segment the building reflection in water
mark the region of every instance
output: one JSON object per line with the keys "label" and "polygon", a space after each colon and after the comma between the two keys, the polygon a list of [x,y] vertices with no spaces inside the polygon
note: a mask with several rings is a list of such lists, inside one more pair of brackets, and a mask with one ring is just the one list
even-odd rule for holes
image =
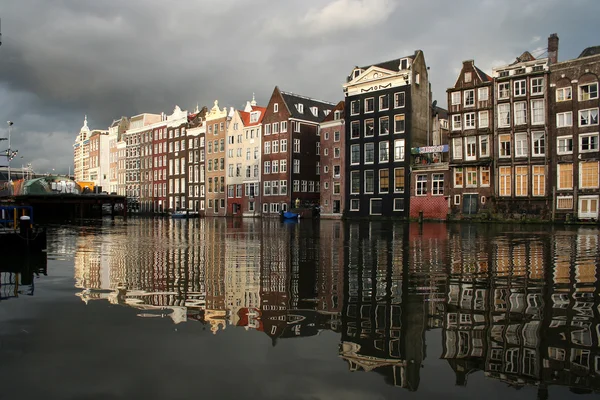
{"label": "building reflection in water", "polygon": [[103,299],[138,309],[141,317],[170,317],[176,324],[193,319],[205,324],[215,333],[233,326],[264,332],[275,346],[279,340],[317,335],[322,329],[340,333],[339,355],[351,371],[371,371],[382,375],[387,383],[413,391],[418,390],[426,353],[425,330],[438,330],[442,336],[442,355],[428,355],[445,359],[455,374],[457,385],[467,385],[469,376],[476,371],[516,387],[535,385],[540,398],[546,398],[549,385],[563,385],[578,393],[600,390],[600,322],[598,298],[598,230],[585,228],[537,232],[522,227],[474,225],[417,224],[405,225],[386,222],[348,223],[337,221],[282,223],[277,220],[205,219],[192,221],[140,220],[103,235],[80,233],[75,261],[76,284],[84,301]]}
{"label": "building reflection in water", "polygon": [[35,279],[41,275],[47,275],[47,259],[45,253],[37,254],[14,256],[6,255],[2,256],[2,260],[0,268],[0,301],[21,296],[33,296],[35,291]]}

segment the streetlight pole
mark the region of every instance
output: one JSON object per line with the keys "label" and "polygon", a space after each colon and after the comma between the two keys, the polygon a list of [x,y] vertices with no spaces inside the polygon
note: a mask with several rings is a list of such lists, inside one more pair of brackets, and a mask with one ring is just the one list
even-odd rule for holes
{"label": "streetlight pole", "polygon": [[8,148],[7,153],[8,173],[8,181],[12,183],[10,163],[12,157],[11,142],[11,128],[13,124],[13,122],[11,121],[7,121],[8,127]]}

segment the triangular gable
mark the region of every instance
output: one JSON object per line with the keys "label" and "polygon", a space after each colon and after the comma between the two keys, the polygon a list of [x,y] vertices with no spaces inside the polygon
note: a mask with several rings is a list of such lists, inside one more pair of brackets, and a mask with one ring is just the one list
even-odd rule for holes
{"label": "triangular gable", "polygon": [[[395,73],[393,73],[389,70],[375,66],[371,66],[363,72],[356,78],[352,79],[348,84],[358,84],[373,80],[374,79],[381,79],[387,77],[395,76]],[[377,74],[377,76],[374,75]]]}

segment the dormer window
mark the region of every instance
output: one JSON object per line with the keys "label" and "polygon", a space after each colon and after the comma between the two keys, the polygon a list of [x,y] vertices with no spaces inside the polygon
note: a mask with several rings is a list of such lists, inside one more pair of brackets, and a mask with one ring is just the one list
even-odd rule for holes
{"label": "dormer window", "polygon": [[408,59],[402,59],[400,62],[400,70],[404,70],[408,69]]}
{"label": "dormer window", "polygon": [[313,115],[316,117],[318,116],[318,108],[316,107],[311,107],[310,109]]}
{"label": "dormer window", "polygon": [[298,103],[296,106],[299,113],[303,113],[303,105],[302,103]]}
{"label": "dormer window", "polygon": [[335,120],[339,120],[340,118],[340,111],[335,111],[334,114],[334,118]]}
{"label": "dormer window", "polygon": [[509,71],[502,71],[499,73],[499,77],[508,77],[509,75]]}
{"label": "dormer window", "polygon": [[353,78],[357,78],[360,74],[360,70],[359,69],[355,69],[357,70],[354,70],[353,74]]}
{"label": "dormer window", "polygon": [[259,117],[259,113],[257,112],[252,112],[250,115],[250,121],[251,123],[255,123],[257,122]]}

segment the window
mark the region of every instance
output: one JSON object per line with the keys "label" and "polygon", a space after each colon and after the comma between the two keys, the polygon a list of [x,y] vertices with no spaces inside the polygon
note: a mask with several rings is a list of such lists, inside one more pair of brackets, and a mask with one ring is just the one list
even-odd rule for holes
{"label": "window", "polygon": [[405,157],[405,140],[403,139],[396,139],[394,142],[394,161],[404,161]]}
{"label": "window", "polygon": [[416,178],[416,195],[419,196],[425,196],[427,192],[427,175],[417,175]]}
{"label": "window", "polygon": [[503,134],[499,135],[499,157],[508,158],[510,158],[511,154],[511,135],[509,134]]}
{"label": "window", "polygon": [[287,193],[287,180],[280,180],[279,184],[280,188],[279,187],[281,196],[282,195],[286,195]]}
{"label": "window", "polygon": [[389,117],[381,117],[379,120],[379,135],[388,135],[389,133]]}
{"label": "window", "polygon": [[334,134],[334,142],[339,142],[340,140],[340,131],[335,131]]}
{"label": "window", "polygon": [[263,182],[264,186],[264,190],[263,192],[265,196],[271,195],[271,181],[265,181]]}
{"label": "window", "polygon": [[360,145],[358,144],[354,144],[352,145],[351,146],[351,165],[355,165],[360,164]]}
{"label": "window", "polygon": [[472,78],[472,73],[470,72],[465,72],[464,77],[464,82],[468,83],[471,82]]}
{"label": "window", "polygon": [[463,116],[465,116],[465,129],[471,129],[475,128],[475,113],[467,113]]}
{"label": "window", "polygon": [[340,158],[340,153],[341,155],[340,149],[339,147],[335,147],[334,150],[334,158]]}
{"label": "window", "polygon": [[[320,144],[320,142],[316,142],[316,155],[320,155],[321,142]],[[274,151],[275,153],[275,150]]]}
{"label": "window", "polygon": [[538,78],[532,78],[531,81],[531,93],[532,95],[536,95],[543,94],[544,92],[544,78],[540,77]]}
{"label": "window", "polygon": [[432,177],[432,195],[443,195],[444,193],[444,175],[442,174],[433,174]]}
{"label": "window", "polygon": [[514,105],[514,121],[515,125],[522,125],[526,124],[527,120],[526,118],[527,116],[526,102],[515,102]]}
{"label": "window", "polygon": [[477,150],[476,136],[467,136],[469,137],[465,137],[465,160],[476,160]]}
{"label": "window", "polygon": [[350,193],[353,194],[360,194],[360,171],[351,171],[351,189]]}
{"label": "window", "polygon": [[364,163],[366,164],[370,164],[374,163],[374,143],[370,142],[372,143],[365,143],[364,156]]}
{"label": "window", "polygon": [[578,94],[579,101],[585,101],[598,98],[598,81],[593,83],[581,85],[580,84]]}
{"label": "window", "polygon": [[264,143],[264,154],[269,154],[271,153],[270,148],[271,150],[271,143],[272,142],[268,141]]}
{"label": "window", "polygon": [[579,126],[581,127],[594,125],[598,125],[598,108],[593,109],[581,110],[579,112]]}
{"label": "window", "polygon": [[499,127],[510,127],[510,104],[499,104],[498,107],[498,123]]}
{"label": "window", "polygon": [[294,159],[293,162],[293,173],[298,174],[300,173],[300,160],[298,159]]}
{"label": "window", "polygon": [[384,163],[389,161],[389,142],[387,141],[382,141],[380,142],[379,143],[379,163]]}
{"label": "window", "polygon": [[470,107],[474,106],[474,97],[475,95],[474,90],[466,90],[464,93],[464,106],[466,107]]}
{"label": "window", "polygon": [[389,98],[387,94],[386,94],[379,97],[379,110],[388,110],[389,108]]}
{"label": "window", "polygon": [[334,178],[339,178],[340,176],[341,171],[341,167],[338,165],[334,165],[333,171]]}
{"label": "window", "polygon": [[545,154],[545,132],[541,131],[539,132],[532,132],[532,156],[544,156]]}
{"label": "window", "polygon": [[341,194],[341,186],[339,182],[334,182],[333,185],[333,194]]}
{"label": "window", "polygon": [[451,104],[454,105],[460,105],[461,103],[461,92],[457,91],[459,92],[452,92],[451,95]]}
{"label": "window", "polygon": [[482,102],[484,101],[488,101],[489,99],[489,91],[487,87],[483,87],[485,88],[479,88],[478,91],[478,101]]}
{"label": "window", "polygon": [[307,192],[308,189],[307,182],[306,180],[302,180],[301,183],[301,191],[303,192]]}
{"label": "window", "polygon": [[278,134],[279,132],[279,124],[278,122],[274,122],[272,125],[273,130],[272,131],[273,134]]}
{"label": "window", "polygon": [[[282,173],[286,173],[287,171],[287,160],[283,159],[285,160],[280,160],[280,172]],[[255,177],[259,176],[258,175],[256,169],[255,172]]]}
{"label": "window", "polygon": [[557,153],[560,154],[572,154],[573,150],[573,138],[570,136],[563,136],[557,138]]}
{"label": "window", "polygon": [[280,144],[280,152],[282,153],[286,153],[287,151],[287,139],[281,139]]}
{"label": "window", "polygon": [[480,186],[483,187],[489,187],[490,185],[490,167],[484,166],[483,165],[480,169]]}
{"label": "window", "polygon": [[572,126],[572,113],[570,110],[569,112],[557,113],[556,117],[556,121],[557,127],[568,127]]}
{"label": "window", "polygon": [[511,185],[512,187],[511,176],[512,174],[511,167],[499,167],[499,196],[511,196]]}
{"label": "window", "polygon": [[300,153],[300,139],[294,139],[293,144],[293,152],[296,153]]}
{"label": "window", "polygon": [[294,180],[293,183],[293,191],[295,192],[299,192],[300,190],[300,181],[298,180]]}
{"label": "window", "polygon": [[515,166],[515,196],[528,196],[528,166]]}
{"label": "window", "polygon": [[389,170],[387,169],[380,169],[379,172],[379,193],[388,193],[389,191]]}
{"label": "window", "polygon": [[489,135],[483,135],[479,137],[479,145],[480,157],[489,157]]}
{"label": "window", "polygon": [[280,123],[281,127],[280,132],[285,133],[283,132],[287,132],[287,121],[283,121]]}
{"label": "window", "polygon": [[360,105],[359,100],[355,100],[351,102],[351,107],[350,114],[353,115],[358,115],[360,112]]}
{"label": "window", "polygon": [[523,132],[521,133],[515,133],[515,157],[527,157],[528,155],[528,147],[527,134]]}
{"label": "window", "polygon": [[557,209],[565,209],[572,210],[573,208],[573,196],[558,196],[557,199]]}
{"label": "window", "polygon": [[405,94],[404,92],[394,93],[394,108],[401,108],[405,106]]}
{"label": "window", "polygon": [[302,103],[298,103],[297,105],[296,103],[296,109],[297,109],[299,113],[303,114],[303,109],[304,111],[303,105]]}
{"label": "window", "polygon": [[526,80],[520,80],[514,82],[514,95],[515,97],[520,96],[524,96],[526,93]]}
{"label": "window", "polygon": [[404,199],[402,198],[394,198],[394,211],[404,211]]}
{"label": "window", "polygon": [[480,111],[478,115],[479,119],[479,128],[488,128],[489,126],[489,118],[488,111]]}
{"label": "window", "polygon": [[562,88],[557,88],[556,91],[556,101],[560,102],[564,101],[568,101],[572,99],[572,88],[570,87],[566,87]]}
{"label": "window", "polygon": [[510,97],[510,85],[509,81],[504,83],[499,83],[498,86],[498,98],[501,99],[506,99]]}
{"label": "window", "polygon": [[477,187],[477,167],[467,167],[465,168],[466,178],[466,187]]}
{"label": "window", "polygon": [[403,114],[398,114],[394,116],[394,125],[395,123],[394,129],[394,133],[403,133],[405,130],[405,115]]}
{"label": "window", "polygon": [[364,171],[365,180],[364,187],[364,193],[366,193],[370,194],[374,192],[374,171],[372,170],[368,170]]}
{"label": "window", "polygon": [[[278,153],[279,151],[279,140],[275,140],[273,141],[272,142],[272,152],[274,153]],[[320,145],[320,142],[317,142],[317,145]],[[317,149],[317,155],[318,153],[318,147]]]}
{"label": "window", "polygon": [[324,136],[324,140],[326,141],[329,140],[329,132],[325,132]]}
{"label": "window", "polygon": [[395,168],[394,171],[394,193],[404,193],[405,187],[405,170],[402,166],[401,168]]}
{"label": "window", "polygon": [[372,137],[374,134],[374,120],[372,119],[368,119],[364,121],[365,127],[364,137]]}
{"label": "window", "polygon": [[353,211],[359,211],[359,199],[351,199],[350,202],[350,210]]}
{"label": "window", "polygon": [[533,178],[532,185],[533,183],[532,190],[532,196],[545,196],[545,188],[546,184],[545,173],[545,166],[532,166],[532,180]]}
{"label": "window", "polygon": [[459,114],[454,114],[456,115],[452,115],[452,129],[453,131],[462,129],[461,120],[461,115]]}
{"label": "window", "polygon": [[454,138],[452,139],[453,149],[453,158],[456,159],[462,159],[462,138]]}
{"label": "window", "polygon": [[567,190],[573,189],[573,163],[563,163],[561,164],[557,164],[557,190]]}
{"label": "window", "polygon": [[276,114],[278,111],[278,103],[274,103],[274,107],[273,109]]}
{"label": "window", "polygon": [[[272,173],[274,173],[274,174],[279,172],[279,164],[278,160],[273,160],[272,163]],[[317,173],[318,175],[318,172]]]}
{"label": "window", "polygon": [[364,101],[365,109],[365,113],[370,113],[374,111],[374,98],[366,98]]}
{"label": "window", "polygon": [[463,168],[461,167],[457,167],[455,168],[454,169],[454,187],[457,188],[462,188],[463,186],[464,177]]}
{"label": "window", "polygon": [[301,123],[297,121],[293,121],[293,131],[297,133],[301,132]]}
{"label": "window", "polygon": [[579,139],[580,152],[590,152],[599,150],[599,144],[598,140],[599,138],[598,133],[593,133],[589,134],[580,134]]}
{"label": "window", "polygon": [[579,187],[582,189],[594,188],[598,188],[598,161],[592,161],[588,162],[580,162],[579,167]]}
{"label": "window", "polygon": [[531,119],[532,117],[531,123],[534,124],[544,124],[545,122],[544,107],[544,100],[532,100],[531,103],[531,112],[532,114]]}
{"label": "window", "polygon": [[356,139],[360,137],[360,122],[358,121],[352,121],[351,124],[351,139]]}

